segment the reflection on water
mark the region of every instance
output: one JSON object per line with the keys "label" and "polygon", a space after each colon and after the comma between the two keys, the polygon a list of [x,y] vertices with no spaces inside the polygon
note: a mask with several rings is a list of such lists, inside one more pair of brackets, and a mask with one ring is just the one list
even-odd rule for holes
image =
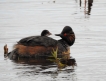
{"label": "reflection on water", "polygon": [[34,65],[36,64],[32,65],[34,64],[29,65],[31,64],[26,64],[22,63],[22,64],[14,62],[13,63],[15,67],[11,67],[14,71],[16,76],[18,77],[15,77],[15,78],[10,81],[12,81],[17,80],[15,81],[20,80],[21,81],[25,79],[29,81],[35,81],[33,80],[42,81],[55,81],[59,80],[68,81],[77,81],[76,72],[75,74],[75,69],[71,69],[70,67],[66,67],[66,68],[60,70],[58,69],[56,64],[52,64],[48,63],[50,64],[47,63],[42,65],[40,64],[38,64]]}
{"label": "reflection on water", "polygon": [[[76,73],[75,75],[74,70],[66,68],[62,70],[57,70],[56,66],[57,67],[56,65],[51,65],[45,66],[38,65],[34,66],[21,66],[13,69],[17,70],[21,70],[21,72],[17,72],[17,76],[20,77],[22,78],[20,79],[22,79],[29,76],[29,78],[30,76],[32,81],[34,76],[35,78],[35,80],[40,81],[47,81],[45,80],[49,81],[53,81],[51,80],[55,81],[56,80],[57,81],[58,79],[61,80],[65,80],[65,81],[69,80],[76,81]],[[42,78],[37,78],[40,77]]]}
{"label": "reflection on water", "polygon": [[[60,70],[58,69],[56,64],[52,64],[48,63],[44,64],[40,65],[42,64],[35,64],[37,65],[33,64],[30,64],[22,63],[11,61],[8,59],[7,60],[3,60],[6,62],[5,67],[9,67],[3,72],[1,73],[4,75],[1,75],[1,79],[4,81],[21,81],[25,80],[30,81],[55,81],[59,80],[63,81],[61,80],[68,81],[77,81],[76,72],[75,74],[75,69],[71,69],[70,67],[66,67],[66,68]],[[4,73],[6,72],[7,74]]]}
{"label": "reflection on water", "polygon": [[41,59],[29,58],[21,58],[19,59],[13,61],[13,62],[21,64],[25,64],[34,65],[49,65],[54,63],[50,61],[45,59]]}
{"label": "reflection on water", "polygon": [[[85,14],[86,14],[90,15],[93,4],[93,0],[85,0],[85,1],[84,3],[85,7],[84,5],[85,9]],[[84,0],[82,0],[80,0],[80,8],[82,4],[82,1],[84,1]],[[88,5],[87,8],[89,10],[86,10],[86,6],[87,5]],[[87,3],[88,3],[88,4],[87,4]]]}
{"label": "reflection on water", "polygon": [[90,15],[92,4],[93,6],[93,0],[88,0],[88,15]]}

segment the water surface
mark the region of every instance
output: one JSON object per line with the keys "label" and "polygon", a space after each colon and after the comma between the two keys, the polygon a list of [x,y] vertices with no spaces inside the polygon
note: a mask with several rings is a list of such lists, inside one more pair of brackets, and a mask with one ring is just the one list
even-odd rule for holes
{"label": "water surface", "polygon": [[[21,81],[25,80],[30,81],[59,81],[57,80],[64,81],[106,81],[106,33],[105,35],[106,29],[106,0],[93,0],[92,4],[93,5],[89,6],[87,1],[85,5],[85,0],[54,0],[17,0],[19,1],[15,0],[14,1],[10,0],[0,0],[0,79],[3,81]],[[73,70],[71,70],[71,67],[67,67],[63,69],[61,70],[63,71],[58,71],[56,65],[37,65],[18,63],[14,62],[8,59],[4,59],[3,50],[3,45],[8,44],[9,51],[11,51],[14,44],[23,37],[35,35],[39,35],[40,33],[43,29],[47,29],[54,34],[59,33],[60,33],[64,26],[67,26],[65,25],[71,26],[73,29],[76,35],[76,41],[74,45],[70,48],[71,50],[71,56],[72,56],[76,59],[78,66]],[[50,36],[56,39],[60,39],[59,37],[55,37],[54,35]]]}

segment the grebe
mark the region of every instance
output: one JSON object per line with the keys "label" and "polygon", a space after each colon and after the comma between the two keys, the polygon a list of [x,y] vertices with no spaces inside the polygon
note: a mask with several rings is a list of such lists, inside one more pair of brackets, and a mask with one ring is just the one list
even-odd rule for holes
{"label": "grebe", "polygon": [[70,58],[70,46],[72,46],[74,44],[75,40],[75,35],[71,27],[69,26],[65,26],[60,34],[56,34],[56,36],[59,36],[63,39],[57,40],[56,40],[52,38],[45,36],[32,36],[24,38],[20,40],[19,41],[14,47],[14,50],[8,55],[10,55],[12,59],[16,59],[17,57],[24,58],[32,58],[30,57],[34,58],[39,57],[39,56],[43,58],[48,58],[51,54],[53,51],[54,49],[55,51],[58,47],[58,53],[57,51],[58,57],[61,57],[65,55],[68,55],[67,58]]}

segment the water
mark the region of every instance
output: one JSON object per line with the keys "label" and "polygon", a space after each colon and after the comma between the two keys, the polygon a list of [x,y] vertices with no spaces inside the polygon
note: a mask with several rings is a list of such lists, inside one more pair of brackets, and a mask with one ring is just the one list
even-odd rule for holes
{"label": "water", "polygon": [[[85,0],[82,0],[82,3],[80,3],[80,0],[29,0],[0,0],[0,80],[5,81],[21,81],[25,80],[30,81],[59,81],[57,80],[64,81],[106,81],[106,34],[105,36],[106,28],[106,0],[93,0],[92,6],[91,7],[91,11],[88,7],[88,2],[85,6]],[[69,69],[72,67],[65,67],[67,68],[60,70],[62,71],[57,71],[57,66],[55,65],[34,65],[19,63],[14,62],[8,59],[4,59],[3,50],[3,45],[8,44],[9,51],[13,50],[12,49],[12,46],[19,40],[24,37],[34,35],[39,35],[40,33],[43,29],[47,29],[54,34],[59,33],[60,33],[64,26],[65,26],[68,25],[72,27],[76,35],[76,41],[74,45],[70,48],[71,50],[71,56],[72,56],[76,59],[78,66],[73,70]],[[59,37],[55,37],[54,35],[50,36],[56,39],[60,39]]]}

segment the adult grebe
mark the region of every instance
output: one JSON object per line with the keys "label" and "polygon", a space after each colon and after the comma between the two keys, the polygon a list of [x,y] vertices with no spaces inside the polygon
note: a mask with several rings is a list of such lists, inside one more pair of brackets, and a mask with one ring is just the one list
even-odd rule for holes
{"label": "adult grebe", "polygon": [[[16,59],[18,57],[23,58],[27,58],[25,57],[30,58],[32,58],[30,57],[34,58],[38,57],[47,58],[51,55],[51,51],[52,53],[54,48],[55,51],[58,47],[58,53],[57,51],[58,57],[61,57],[65,55],[68,55],[67,58],[70,58],[70,46],[72,46],[74,44],[75,40],[75,35],[71,27],[69,26],[65,26],[60,34],[56,34],[56,36],[59,36],[63,39],[57,40],[56,40],[52,38],[45,36],[35,36],[27,37],[22,39],[14,46],[14,50],[9,54],[13,60],[14,59]],[[14,57],[15,55],[15,58]]]}

